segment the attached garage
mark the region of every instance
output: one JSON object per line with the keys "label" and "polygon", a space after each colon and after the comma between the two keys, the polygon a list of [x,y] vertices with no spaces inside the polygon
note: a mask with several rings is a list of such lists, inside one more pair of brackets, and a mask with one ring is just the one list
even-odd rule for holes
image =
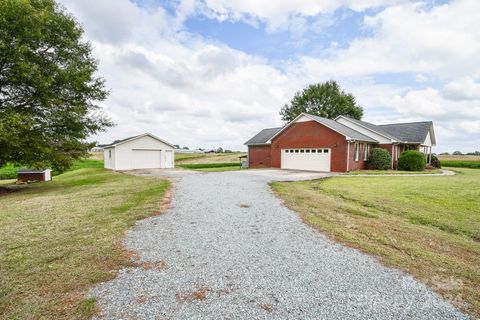
{"label": "attached garage", "polygon": [[293,149],[281,149],[281,168],[284,169],[304,170],[311,171],[323,171],[328,172],[330,171],[331,153],[329,148],[297,148]]}
{"label": "attached garage", "polygon": [[116,170],[153,169],[154,168],[174,168],[174,150],[173,145],[151,134],[145,134],[117,141],[110,145],[104,147],[104,166],[109,169]]}

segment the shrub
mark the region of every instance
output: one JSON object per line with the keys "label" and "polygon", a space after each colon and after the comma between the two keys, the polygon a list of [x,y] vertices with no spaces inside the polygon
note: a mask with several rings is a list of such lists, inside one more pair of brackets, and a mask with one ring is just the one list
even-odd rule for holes
{"label": "shrub", "polygon": [[435,168],[441,168],[441,164],[440,161],[436,155],[432,154],[431,157],[431,166]]}
{"label": "shrub", "polygon": [[399,170],[410,171],[421,171],[425,170],[426,164],[426,162],[425,155],[418,151],[410,150],[408,151],[404,151],[400,156],[398,160],[398,168]]}
{"label": "shrub", "polygon": [[371,153],[368,165],[369,169],[376,170],[386,170],[391,168],[391,160],[392,162],[391,156],[387,150],[386,149],[378,148],[373,148],[371,152]]}

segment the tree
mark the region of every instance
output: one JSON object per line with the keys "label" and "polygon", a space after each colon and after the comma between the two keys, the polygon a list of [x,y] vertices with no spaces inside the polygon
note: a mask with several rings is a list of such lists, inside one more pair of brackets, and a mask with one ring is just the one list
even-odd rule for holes
{"label": "tree", "polygon": [[94,75],[97,70],[97,61],[92,57],[90,44],[81,40],[83,31],[74,18],[53,0],[0,0],[0,167],[7,162],[35,167],[50,166],[61,171],[69,167],[75,159],[83,157],[94,144],[86,141],[88,137],[113,125],[101,110],[97,103],[107,98],[108,92],[105,88],[104,80]]}
{"label": "tree", "polygon": [[462,155],[462,152],[460,151],[455,151],[451,154],[456,155]]}
{"label": "tree", "polygon": [[301,91],[298,91],[290,102],[282,107],[280,114],[284,121],[289,122],[293,120],[300,114],[304,112],[322,117],[333,119],[340,115],[348,116],[360,120],[363,115],[363,108],[357,104],[353,95],[349,93],[345,93],[335,81],[332,80],[322,83],[310,85]]}

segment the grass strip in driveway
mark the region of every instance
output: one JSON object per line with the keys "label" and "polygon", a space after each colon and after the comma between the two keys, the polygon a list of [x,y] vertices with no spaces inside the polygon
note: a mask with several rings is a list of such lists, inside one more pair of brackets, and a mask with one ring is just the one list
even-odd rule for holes
{"label": "grass strip in driveway", "polygon": [[84,300],[84,294],[93,284],[111,279],[116,275],[112,271],[131,264],[127,253],[121,246],[121,241],[126,230],[138,220],[158,213],[159,204],[170,184],[167,180],[134,176],[107,171],[101,168],[101,164],[86,161],[76,165],[82,169],[71,171],[55,177],[52,182],[29,185],[19,191],[0,196],[0,268],[0,319],[85,319],[90,317],[95,310],[94,300]]}
{"label": "grass strip in driveway", "polygon": [[470,169],[459,169],[456,176],[408,177],[352,177],[346,180],[339,177],[319,180],[296,182],[280,182],[272,183],[273,191],[283,199],[288,207],[299,213],[306,223],[320,230],[332,239],[374,255],[387,265],[399,268],[411,274],[441,294],[459,308],[476,317],[480,317],[480,201],[480,170]]}

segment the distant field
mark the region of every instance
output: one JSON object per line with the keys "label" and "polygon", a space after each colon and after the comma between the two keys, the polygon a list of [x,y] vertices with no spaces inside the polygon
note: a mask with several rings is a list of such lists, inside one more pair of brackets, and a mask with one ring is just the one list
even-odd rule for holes
{"label": "distant field", "polygon": [[230,163],[235,162],[240,163],[239,157],[247,153],[217,153],[195,154],[187,154],[175,153],[175,160],[176,164],[197,164],[220,163]]}
{"label": "distant field", "polygon": [[480,169],[480,156],[466,155],[440,155],[442,156],[438,156],[442,166],[447,167],[470,168],[476,169]]}

